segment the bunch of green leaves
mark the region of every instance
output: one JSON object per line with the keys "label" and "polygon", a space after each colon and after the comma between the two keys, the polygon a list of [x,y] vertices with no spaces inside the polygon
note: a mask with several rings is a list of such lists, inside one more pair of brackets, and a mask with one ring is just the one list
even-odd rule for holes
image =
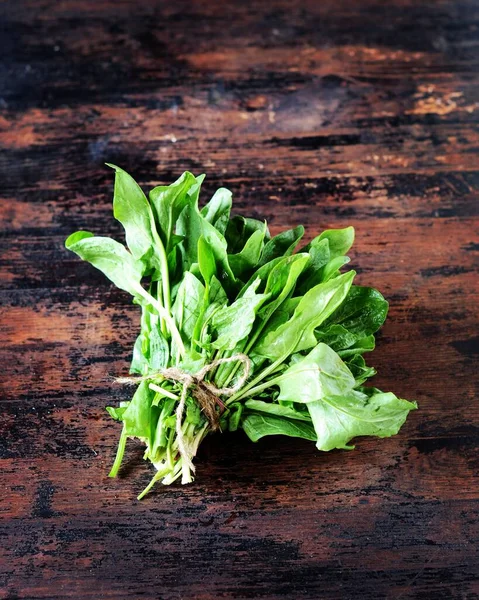
{"label": "bunch of green leaves", "polygon": [[[196,177],[187,171],[170,186],[156,186],[147,197],[130,175],[115,165],[114,216],[125,228],[126,246],[112,239],[81,231],[68,236],[66,247],[102,271],[117,287],[128,292],[141,308],[141,328],[134,347],[130,372],[143,377],[132,398],[107,412],[123,426],[116,458],[110,476],[117,476],[128,438],[138,438],[146,445],[145,456],[158,470],[141,497],[158,481],[168,485],[181,477],[184,484],[192,481],[191,463],[181,454],[176,432],[179,424],[192,459],[202,441],[212,428],[193,396],[189,393],[180,425],[176,412],[183,385],[158,373],[172,366],[192,375],[214,361],[244,353],[252,360],[253,368],[248,381],[230,397],[218,398],[218,413],[223,433],[240,429],[254,442],[265,436],[281,434],[313,441],[319,450],[352,449],[351,440],[358,436],[387,437],[396,434],[415,404],[365,384],[376,371],[366,365],[364,355],[374,349],[376,333],[386,318],[389,304],[376,289],[354,285],[355,271],[341,272],[354,239],[354,228],[327,230],[298,250],[305,229],[300,226],[271,237],[265,221],[231,215],[232,195],[226,188],[220,188],[202,209],[198,202],[203,176]],[[217,388],[234,387],[240,374],[240,364],[235,362],[218,365],[208,377]]]}

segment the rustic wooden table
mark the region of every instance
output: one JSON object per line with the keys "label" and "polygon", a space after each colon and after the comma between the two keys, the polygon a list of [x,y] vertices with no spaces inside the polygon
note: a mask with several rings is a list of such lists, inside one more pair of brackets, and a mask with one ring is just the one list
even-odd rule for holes
{"label": "rustic wooden table", "polygon": [[[392,598],[479,599],[478,370],[479,56],[479,3],[474,1],[362,0],[285,0],[228,3],[203,0],[166,2],[6,0],[1,4],[0,161],[2,236],[2,363],[0,597],[4,599],[337,598]],[[369,360],[378,368],[377,386],[418,400],[420,407],[395,439],[359,441],[355,452],[317,453],[312,443],[270,437],[254,446],[241,434],[208,439],[198,461],[199,478],[192,486],[161,489],[140,503],[134,497],[152,475],[142,462],[140,449],[132,445],[120,480],[106,479],[119,431],[103,407],[125,397],[125,390],[110,386],[108,376],[125,372],[138,326],[138,311],[98,273],[63,249],[64,238],[79,227],[113,235],[121,234],[111,215],[112,173],[102,165],[108,160],[126,168],[146,187],[173,180],[185,169],[207,173],[206,192],[224,184],[234,190],[237,210],[268,219],[273,231],[305,222],[310,237],[326,227],[354,225],[358,234],[352,261],[362,283],[379,287],[391,302],[390,317]]]}

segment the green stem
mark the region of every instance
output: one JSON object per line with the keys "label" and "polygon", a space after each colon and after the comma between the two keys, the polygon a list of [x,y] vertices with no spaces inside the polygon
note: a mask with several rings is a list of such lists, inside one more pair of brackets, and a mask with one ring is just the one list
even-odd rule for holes
{"label": "green stem", "polygon": [[281,374],[280,376],[276,377],[265,382],[250,389],[241,395],[243,399],[247,397],[252,396],[264,390],[277,384],[282,378],[283,378]]}
{"label": "green stem", "polygon": [[118,445],[117,451],[116,455],[115,460],[109,473],[108,476],[113,478],[116,477],[120,468],[125,450],[126,446],[127,436],[125,425],[123,428]]}
{"label": "green stem", "polygon": [[150,294],[138,283],[135,287],[135,289],[139,295],[150,303],[165,321],[172,336],[181,355],[184,356],[186,351],[182,340],[176,325],[169,311],[168,311]]}
{"label": "green stem", "polygon": [[171,307],[170,288],[169,275],[168,262],[165,248],[156,228],[155,219],[150,205],[149,207],[150,214],[151,232],[154,240],[157,246],[158,253],[160,264],[161,277],[163,292],[163,301],[166,310],[170,313]]}
{"label": "green stem", "polygon": [[157,481],[158,481],[167,475],[170,471],[170,470],[167,466],[166,468],[158,471],[145,488],[137,497],[137,500],[141,500],[153,487]]}
{"label": "green stem", "polygon": [[[163,301],[161,287],[159,282],[157,282],[157,294],[158,302],[163,306],[164,306]],[[163,336],[166,337],[167,331],[165,320],[161,317],[160,318],[160,329]]]}
{"label": "green stem", "polygon": [[228,405],[242,398],[246,393],[249,390],[255,386],[259,383],[266,377],[277,369],[278,365],[279,367],[287,357],[290,354],[288,353],[279,358],[275,361],[268,367],[261,372],[258,376],[247,385],[232,396],[228,400],[225,405]]}

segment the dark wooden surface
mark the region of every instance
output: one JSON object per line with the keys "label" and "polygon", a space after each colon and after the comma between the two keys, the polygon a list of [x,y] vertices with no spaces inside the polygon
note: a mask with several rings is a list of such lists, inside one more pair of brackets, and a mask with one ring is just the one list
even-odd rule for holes
{"label": "dark wooden surface", "polygon": [[[421,598],[479,599],[478,381],[479,47],[479,3],[474,1],[362,0],[285,0],[225,3],[205,0],[165,2],[5,0],[1,3],[0,115],[1,279],[1,478],[0,599],[312,598],[337,599]],[[134,497],[151,476],[133,443],[120,479],[106,479],[119,431],[102,408],[125,397],[126,391],[110,386],[108,376],[125,372],[138,324],[138,311],[99,274],[63,249],[63,239],[78,227],[116,236],[120,232],[111,215],[112,177],[103,162],[121,164],[146,187],[173,179],[186,169],[207,173],[206,193],[223,184],[234,190],[237,210],[268,219],[274,232],[304,222],[311,237],[325,227],[356,226],[357,238],[352,263],[362,283],[379,287],[391,302],[390,317],[369,360],[378,368],[377,386],[419,401],[420,407],[395,439],[359,441],[356,451],[318,454],[312,444],[271,438],[253,446],[241,434],[208,439],[199,455],[197,483],[160,490],[139,504]]]}

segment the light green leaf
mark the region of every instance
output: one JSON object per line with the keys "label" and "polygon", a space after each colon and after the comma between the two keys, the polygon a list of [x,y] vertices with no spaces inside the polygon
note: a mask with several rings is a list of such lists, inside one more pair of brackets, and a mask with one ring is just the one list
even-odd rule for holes
{"label": "light green leaf", "polygon": [[152,425],[151,412],[152,402],[154,394],[149,388],[148,382],[142,381],[138,387],[130,403],[121,417],[125,425],[127,435],[131,437],[137,437],[145,441],[150,441],[152,433],[151,427]]}
{"label": "light green leaf", "polygon": [[209,286],[210,280],[216,273],[216,264],[214,252],[211,246],[204,236],[201,236],[198,241],[198,263],[201,274],[206,285]]}
{"label": "light green leaf", "polygon": [[251,218],[246,218],[238,215],[229,220],[225,233],[225,238],[227,242],[228,253],[233,254],[238,253],[244,247],[245,241],[249,239],[256,231],[265,231],[265,240],[269,242],[270,236],[269,231],[267,227],[266,222]]}
{"label": "light green leaf", "polygon": [[307,403],[318,400],[324,397],[347,393],[355,387],[355,378],[341,358],[326,344],[320,343],[307,355],[303,358],[294,362],[285,372],[275,379],[280,388],[279,401],[289,401],[303,403]]}
{"label": "light green leaf", "polygon": [[367,436],[388,437],[396,434],[406,419],[409,411],[417,408],[417,404],[398,398],[393,393],[376,393],[369,397],[360,391],[352,391],[348,395],[327,397],[307,405],[312,418],[317,437],[317,448],[326,451],[336,448],[349,449],[348,443],[356,436]]}
{"label": "light green leaf", "polygon": [[342,229],[331,229],[323,231],[318,237],[314,238],[310,244],[306,248],[306,249],[324,240],[328,240],[328,244],[330,255],[330,260],[336,257],[345,255],[354,243],[355,232],[352,226]]}
{"label": "light green leaf", "polygon": [[88,262],[100,270],[119,288],[128,292],[133,295],[137,295],[144,267],[143,263],[133,257],[123,245],[110,238],[93,236],[90,232],[80,231],[69,236],[65,243],[66,248],[76,253],[79,257]]}
{"label": "light green leaf", "polygon": [[191,265],[198,262],[198,240],[203,236],[210,246],[213,252],[217,266],[217,271],[221,273],[222,285],[236,280],[228,262],[226,247],[226,241],[220,232],[200,214],[196,203],[187,205],[179,217],[177,223],[177,233],[184,237],[181,245],[183,262],[183,269],[186,271],[190,269]]}

